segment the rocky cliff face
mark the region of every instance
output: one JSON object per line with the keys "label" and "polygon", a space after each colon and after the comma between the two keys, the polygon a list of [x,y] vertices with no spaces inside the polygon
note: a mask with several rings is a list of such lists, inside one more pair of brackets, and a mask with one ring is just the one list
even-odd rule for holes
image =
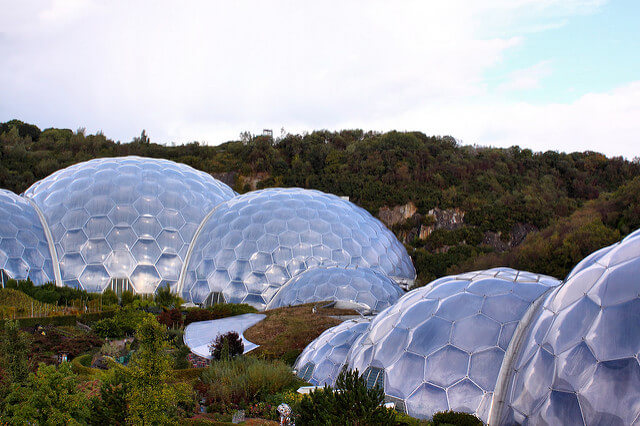
{"label": "rocky cliff face", "polygon": [[434,208],[427,213],[432,217],[433,225],[421,225],[418,235],[420,239],[425,239],[436,229],[456,230],[464,225],[464,220],[465,212],[458,208],[450,209],[444,209]]}
{"label": "rocky cliff face", "polygon": [[409,203],[400,206],[396,206],[392,208],[387,207],[383,207],[379,210],[378,215],[379,219],[389,227],[405,221],[413,217],[417,212],[417,207],[413,203],[409,202]]}
{"label": "rocky cliff face", "polygon": [[[432,208],[426,216],[418,213],[417,208],[413,203],[392,207],[394,208],[384,207],[379,210],[378,217],[390,228],[403,243],[410,244],[414,239],[427,240],[433,231],[440,229],[452,231],[464,227],[465,212],[458,208],[448,209]],[[528,224],[516,224],[505,237],[501,233],[488,231],[484,233],[482,244],[490,246],[496,251],[500,252],[508,250],[520,244],[529,233],[538,229]],[[451,246],[438,247],[434,252],[446,252]]]}
{"label": "rocky cliff face", "polygon": [[520,245],[528,234],[538,230],[538,228],[529,224],[517,223],[519,224],[514,225],[509,234],[504,239],[500,232],[494,232],[488,231],[484,233],[483,244],[490,246],[496,251],[501,252]]}

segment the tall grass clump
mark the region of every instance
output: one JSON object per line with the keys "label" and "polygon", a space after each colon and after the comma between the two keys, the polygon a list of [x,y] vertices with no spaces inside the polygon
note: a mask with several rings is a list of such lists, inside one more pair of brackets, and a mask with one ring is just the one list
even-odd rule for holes
{"label": "tall grass clump", "polygon": [[225,360],[215,361],[202,373],[200,390],[206,397],[208,403],[219,407],[232,405],[241,406],[254,402],[263,400],[271,395],[299,387],[301,383],[288,366],[280,361],[270,361],[249,357],[241,356]]}

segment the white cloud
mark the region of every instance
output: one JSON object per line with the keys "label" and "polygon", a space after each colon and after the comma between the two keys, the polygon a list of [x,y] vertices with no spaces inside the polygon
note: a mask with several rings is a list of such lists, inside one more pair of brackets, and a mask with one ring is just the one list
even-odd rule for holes
{"label": "white cloud", "polygon": [[[554,150],[568,152],[591,150],[604,153],[610,156],[625,155],[629,160],[640,155],[640,144],[637,136],[640,132],[640,80],[608,92],[587,94],[570,103],[536,104],[518,102],[486,101],[476,103],[452,104],[441,107],[430,106],[382,124],[380,130],[392,129],[391,122],[400,123],[397,127],[412,129],[411,123],[422,122],[424,130],[429,134],[452,134],[464,144],[506,147],[516,145],[536,151]],[[456,128],[455,134],[449,130]]]}
{"label": "white cloud", "polygon": [[551,75],[552,71],[550,61],[542,61],[527,68],[516,70],[511,72],[507,80],[497,86],[498,91],[507,91],[528,90],[538,88],[540,87],[541,80]]}
{"label": "white cloud", "polygon": [[[374,1],[277,2],[143,1],[131,2],[51,1],[47,3],[33,0],[19,2],[0,1],[0,33],[0,56],[5,60],[0,70],[0,121],[16,117],[46,127],[85,127],[90,131],[102,130],[109,136],[126,142],[146,128],[153,140],[162,142],[198,140],[216,144],[237,137],[242,130],[260,131],[263,127],[295,131],[346,127],[412,129],[453,135],[473,144],[522,144],[539,138],[522,136],[527,128],[538,128],[519,116],[544,117],[546,107],[496,102],[483,80],[485,73],[501,62],[508,51],[521,43],[527,31],[541,31],[578,13],[594,13],[602,1],[527,0],[474,2]],[[512,74],[502,87],[514,89],[533,88],[549,73],[550,64],[543,62]],[[581,103],[549,106],[579,120]],[[547,146],[567,150],[568,142],[546,135]]]}

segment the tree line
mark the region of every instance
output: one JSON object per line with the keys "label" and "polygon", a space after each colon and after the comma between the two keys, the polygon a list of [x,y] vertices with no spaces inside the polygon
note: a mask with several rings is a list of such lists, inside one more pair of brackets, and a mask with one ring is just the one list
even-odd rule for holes
{"label": "tree line", "polygon": [[[194,142],[175,146],[164,145],[152,142],[146,132],[126,143],[111,140],[101,133],[88,134],[82,129],[75,130],[50,128],[42,130],[35,125],[13,120],[0,124],[0,186],[20,194],[33,183],[64,167],[93,158],[132,155],[169,159],[186,164],[215,176],[222,176],[239,192],[274,186],[312,188],[349,197],[352,201],[376,215],[381,207],[414,203],[423,218],[431,208],[459,208],[465,212],[465,232],[444,236],[448,244],[433,251],[434,240],[406,241],[422,282],[497,251],[481,237],[488,232],[498,233],[502,239],[509,240],[515,225],[525,224],[539,230],[555,224],[561,218],[571,221],[572,215],[590,201],[614,192],[640,174],[640,163],[619,157],[610,158],[595,152],[560,153],[555,151],[537,152],[515,146],[508,148],[462,146],[451,136],[428,136],[419,132],[367,132],[362,130],[318,131],[301,134],[285,134],[277,138],[243,133],[239,139],[214,146]],[[443,239],[437,233],[433,238]]]}

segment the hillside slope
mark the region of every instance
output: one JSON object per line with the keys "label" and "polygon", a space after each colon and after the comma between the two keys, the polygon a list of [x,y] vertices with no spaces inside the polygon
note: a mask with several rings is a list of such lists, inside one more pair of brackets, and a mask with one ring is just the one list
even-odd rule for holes
{"label": "hillside slope", "polygon": [[33,315],[36,316],[44,316],[51,312],[61,311],[63,309],[54,305],[43,303],[32,298],[20,291],[14,289],[0,288],[0,319],[7,318],[29,317]]}
{"label": "hillside slope", "polygon": [[[68,129],[40,129],[34,125],[13,120],[0,125],[0,187],[20,193],[33,183],[66,166],[98,157],[133,155],[164,158],[185,163],[209,173],[233,186],[239,192],[275,186],[312,188],[344,196],[384,220],[407,246],[417,268],[420,285],[446,273],[493,259],[510,265],[521,264],[513,260],[517,247],[531,234],[565,220],[575,221],[574,213],[603,194],[613,193],[640,175],[640,162],[608,157],[592,152],[564,154],[553,151],[537,153],[516,146],[504,149],[461,146],[452,137],[428,136],[418,132],[365,132],[361,130],[319,131],[301,135],[285,134],[279,138],[243,134],[241,140],[210,147],[196,142],[177,146],[166,146],[153,143],[144,135],[128,143],[114,142],[102,134],[88,135],[81,129],[75,132]],[[537,271],[563,274],[567,266]],[[615,235],[601,235],[599,242],[610,241]],[[609,207],[615,210],[623,207],[615,204]],[[621,235],[628,231],[618,229]],[[576,257],[571,255],[565,263]]]}

